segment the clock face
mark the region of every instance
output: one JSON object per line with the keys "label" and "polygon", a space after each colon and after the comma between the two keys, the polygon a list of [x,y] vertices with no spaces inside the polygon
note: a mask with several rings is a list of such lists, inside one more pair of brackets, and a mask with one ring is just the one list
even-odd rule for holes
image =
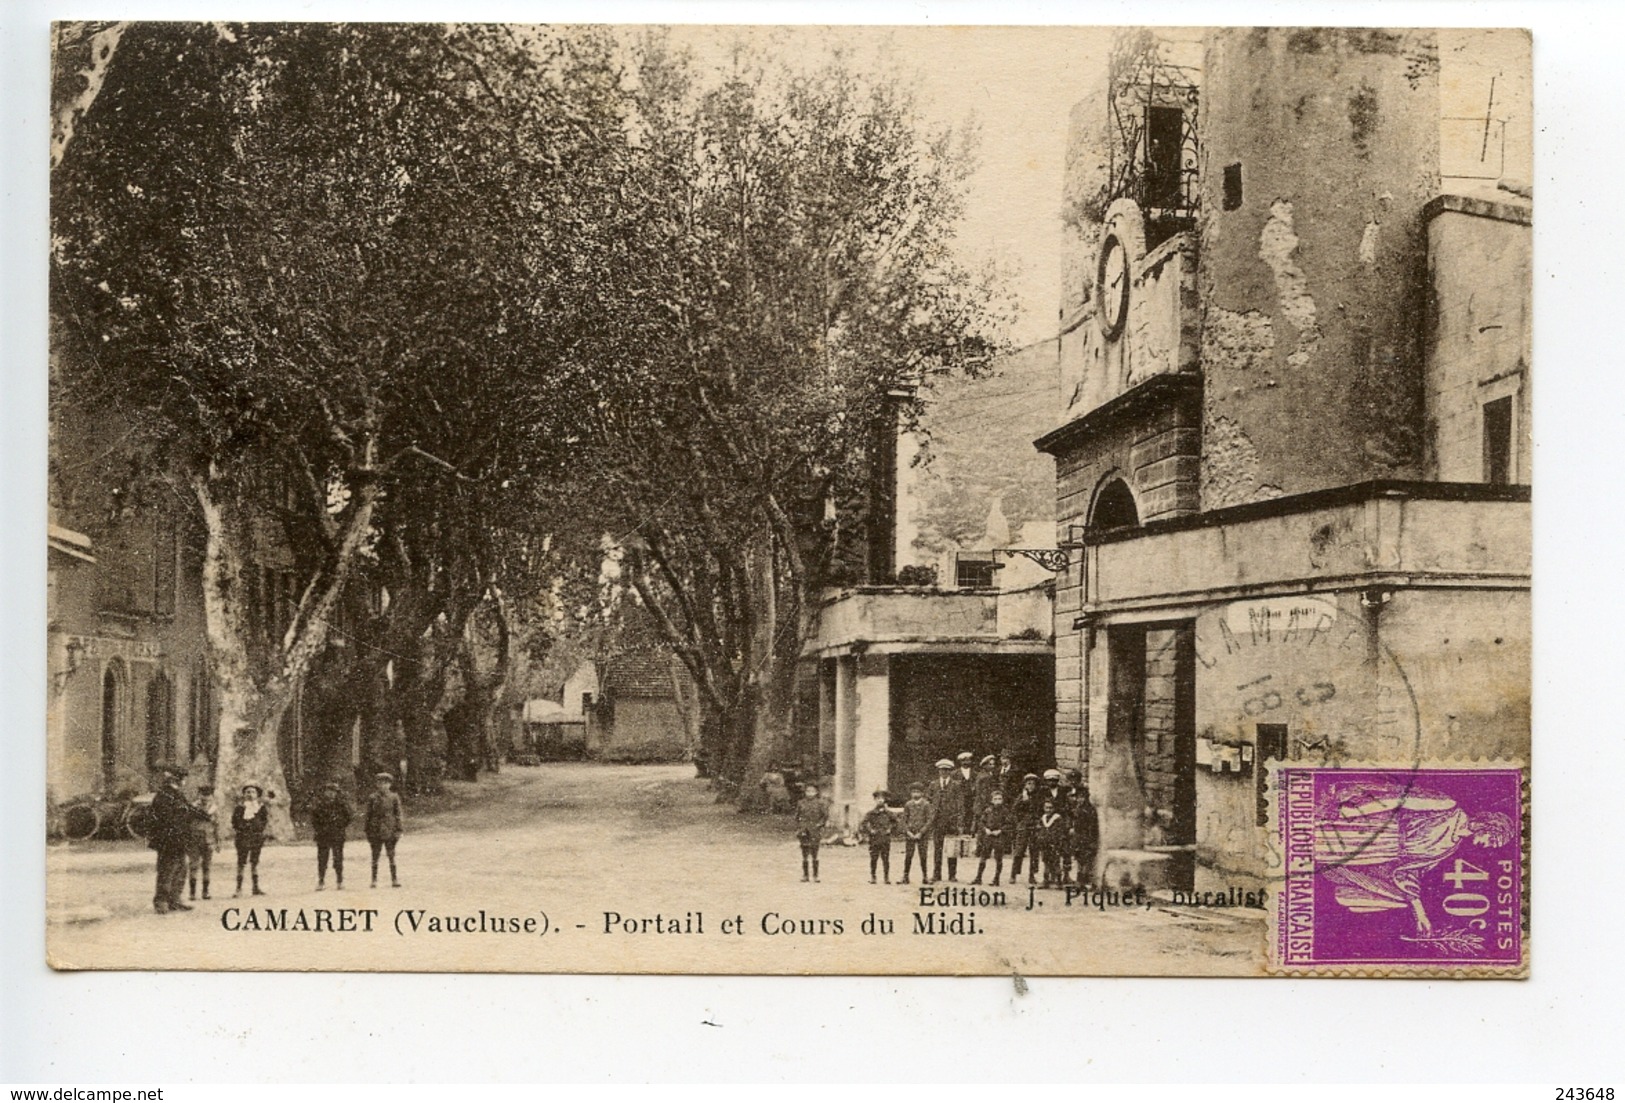
{"label": "clock face", "polygon": [[1105,238],[1100,255],[1097,293],[1098,315],[1102,330],[1107,338],[1115,338],[1120,334],[1126,321],[1129,299],[1129,268],[1127,252],[1121,240],[1113,233]]}

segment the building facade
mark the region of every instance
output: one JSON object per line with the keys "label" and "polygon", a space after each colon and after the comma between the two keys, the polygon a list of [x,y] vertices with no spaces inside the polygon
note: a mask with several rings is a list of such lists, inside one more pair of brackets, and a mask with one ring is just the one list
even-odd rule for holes
{"label": "building facade", "polygon": [[1275,29],[1124,35],[1100,86],[1074,110],[1067,176],[1068,262],[1058,351],[1060,422],[1036,443],[1056,460],[1057,541],[1070,555],[1055,604],[1056,759],[1084,768],[1102,818],[1103,846],[1169,886],[1262,884],[1270,761],[1417,763],[1528,754],[1530,681],[1529,366],[1528,37],[1518,33]]}
{"label": "building facade", "polygon": [[835,822],[854,828],[879,788],[905,800],[907,784],[934,776],[934,762],[967,750],[978,757],[1010,749],[1025,769],[1053,763],[1053,467],[1026,442],[1049,421],[1055,342],[1043,342],[1005,358],[987,378],[936,382],[924,395],[919,430],[900,433],[879,472],[886,480],[883,517],[870,512],[868,574],[853,584],[825,589],[804,654],[804,683],[818,694],[803,713],[814,718],[821,771],[832,774]]}

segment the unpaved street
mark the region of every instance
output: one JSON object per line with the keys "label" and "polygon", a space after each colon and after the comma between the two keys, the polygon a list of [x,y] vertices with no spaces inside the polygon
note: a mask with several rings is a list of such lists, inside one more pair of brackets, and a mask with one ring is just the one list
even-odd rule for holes
{"label": "unpaved street", "polygon": [[[191,913],[160,915],[151,912],[153,855],[136,843],[56,846],[48,853],[49,953],[59,967],[450,970],[609,972],[688,970],[717,973],[785,972],[1249,975],[1260,968],[1264,924],[1260,911],[1065,906],[1059,891],[1040,892],[1032,910],[1025,887],[1009,892],[1003,905],[922,907],[919,886],[869,885],[866,847],[824,847],[821,884],[801,883],[798,852],[788,818],[742,815],[717,802],[689,766],[552,765],[510,768],[479,785],[453,785],[426,810],[409,808],[399,858],[403,887],[368,889],[366,842],[349,841],[345,891],[315,891],[315,847],[306,839],[266,847],[261,869],[266,896],[232,899],[233,854],[228,840],[215,859],[214,896]],[[915,933],[935,913],[937,925],[958,919],[975,934]],[[902,845],[893,849],[893,880],[901,875]]]}

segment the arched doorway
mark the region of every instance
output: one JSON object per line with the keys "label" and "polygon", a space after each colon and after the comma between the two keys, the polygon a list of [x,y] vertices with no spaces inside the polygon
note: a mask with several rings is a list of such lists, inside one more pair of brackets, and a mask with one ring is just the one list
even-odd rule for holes
{"label": "arched doorway", "polygon": [[1122,478],[1113,478],[1102,486],[1097,495],[1089,519],[1089,527],[1095,529],[1109,529],[1139,525],[1138,509],[1131,490]]}
{"label": "arched doorway", "polygon": [[107,666],[103,676],[100,744],[103,787],[110,792],[115,789],[117,781],[122,678],[116,661]]}

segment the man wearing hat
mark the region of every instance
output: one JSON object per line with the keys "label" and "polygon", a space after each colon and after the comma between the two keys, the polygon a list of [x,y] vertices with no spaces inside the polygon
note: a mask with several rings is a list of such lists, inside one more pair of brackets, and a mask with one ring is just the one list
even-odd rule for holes
{"label": "man wearing hat", "polygon": [[1079,770],[1068,770],[1070,804],[1069,813],[1071,840],[1071,859],[1076,865],[1076,884],[1080,886],[1092,885],[1094,878],[1094,868],[1099,846],[1099,830],[1098,815]]}
{"label": "man wearing hat", "polygon": [[343,890],[343,862],[347,827],[353,816],[350,805],[343,795],[340,783],[336,780],[328,780],[323,787],[322,793],[311,806],[310,813],[314,838],[317,848],[318,880],[317,891],[323,890],[329,858],[331,857],[336,889]]}
{"label": "man wearing hat", "polygon": [[981,815],[990,802],[991,794],[997,790],[996,767],[996,757],[990,754],[982,758],[978,765],[978,769],[973,785],[973,797],[971,809],[971,819],[973,824],[978,822]]}
{"label": "man wearing hat", "polygon": [[392,790],[393,776],[388,771],[375,774],[376,788],[369,796],[366,808],[365,831],[371,851],[371,885],[376,888],[380,853],[386,850],[393,887],[401,887],[396,868],[396,845],[403,829],[402,811],[400,797]]}
{"label": "man wearing hat", "polygon": [[[968,792],[963,781],[956,772],[954,762],[945,758],[936,763],[938,778],[930,785],[929,796],[932,807],[931,839],[932,843],[932,883],[942,879],[943,853],[946,838],[964,833],[965,811]],[[957,854],[948,856],[948,875],[950,880],[957,880]]]}
{"label": "man wearing hat", "polygon": [[184,766],[170,764],[162,768],[162,782],[151,803],[149,814],[148,847],[156,852],[156,880],[153,904],[157,913],[193,910],[182,898],[187,878],[187,850],[193,822],[205,816],[188,801],[180,787],[188,773]]}
{"label": "man wearing hat", "polygon": [[1007,748],[1000,752],[998,765],[995,775],[995,781],[998,788],[1003,794],[1007,809],[1011,808],[1016,797],[1023,785],[1023,774],[1015,768],[1013,751]]}

